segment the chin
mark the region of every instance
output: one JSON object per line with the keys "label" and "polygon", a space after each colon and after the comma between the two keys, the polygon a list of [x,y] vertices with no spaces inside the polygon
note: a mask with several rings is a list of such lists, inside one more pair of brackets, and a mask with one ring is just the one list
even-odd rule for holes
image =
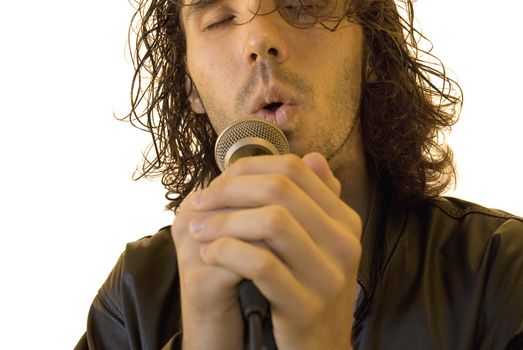
{"label": "chin", "polygon": [[309,153],[316,151],[312,146],[310,143],[298,140],[292,136],[288,138],[290,153],[294,154],[300,157],[302,157]]}

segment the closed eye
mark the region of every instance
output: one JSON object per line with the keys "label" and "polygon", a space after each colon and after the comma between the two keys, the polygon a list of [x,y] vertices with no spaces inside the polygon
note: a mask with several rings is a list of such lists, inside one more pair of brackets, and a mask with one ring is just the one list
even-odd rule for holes
{"label": "closed eye", "polygon": [[234,15],[231,15],[223,19],[213,23],[209,25],[204,29],[207,31],[214,30],[225,26],[229,24],[236,18]]}

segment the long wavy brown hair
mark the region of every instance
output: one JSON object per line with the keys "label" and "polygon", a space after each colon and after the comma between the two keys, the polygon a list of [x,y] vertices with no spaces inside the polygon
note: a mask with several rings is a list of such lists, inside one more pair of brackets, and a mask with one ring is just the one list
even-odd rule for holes
{"label": "long wavy brown hair", "polygon": [[[455,170],[452,151],[444,142],[443,131],[449,130],[458,118],[462,102],[462,94],[459,85],[448,76],[442,62],[432,55],[430,43],[414,25],[414,13],[412,0],[349,0],[344,17],[362,26],[366,45],[367,69],[363,78],[360,111],[360,120],[368,165],[373,168],[382,183],[392,188],[397,197],[408,202],[441,194],[455,179]],[[214,161],[213,148],[217,136],[206,115],[193,113],[188,102],[185,35],[181,21],[179,0],[136,0],[136,12],[131,23],[129,38],[136,36],[135,44],[129,46],[135,69],[131,91],[131,111],[124,119],[151,134],[152,142],[145,152],[141,168],[135,174],[135,179],[143,177],[160,177],[167,191],[168,208],[176,211],[184,198],[193,190],[206,186],[220,172]],[[428,50],[420,49],[420,41],[430,45]]]}

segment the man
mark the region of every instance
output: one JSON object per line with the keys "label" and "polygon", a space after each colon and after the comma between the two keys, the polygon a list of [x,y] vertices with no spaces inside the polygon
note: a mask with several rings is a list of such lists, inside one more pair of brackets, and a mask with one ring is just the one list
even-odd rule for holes
{"label": "man", "polygon": [[[410,0],[406,2],[407,18],[402,20],[393,0],[279,0],[225,0],[143,1],[138,12],[141,17],[136,54],[136,70],[131,121],[144,124],[154,137],[154,159],[144,162],[144,175],[161,175],[176,216],[175,223],[152,236],[130,244],[93,302],[86,332],[77,349],[243,349],[245,329],[236,288],[243,279],[252,280],[271,305],[265,325],[267,346],[286,349],[523,349],[523,219],[456,199],[437,197],[451,182],[454,172],[451,150],[438,143],[437,133],[455,123],[460,103],[459,87],[439,70],[419,60]],[[277,125],[287,135],[292,155],[241,158],[220,175],[211,152],[217,135],[234,121],[255,115]],[[145,89],[141,84],[144,73],[151,76]],[[445,83],[441,89],[432,83],[439,78]],[[138,112],[142,102],[146,104],[143,113]]]}

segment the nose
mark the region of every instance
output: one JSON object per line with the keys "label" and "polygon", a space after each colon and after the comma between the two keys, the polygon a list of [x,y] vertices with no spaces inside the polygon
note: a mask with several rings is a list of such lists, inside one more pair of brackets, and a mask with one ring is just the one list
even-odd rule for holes
{"label": "nose", "polygon": [[273,61],[273,63],[282,63],[287,59],[288,49],[285,33],[286,29],[281,23],[283,20],[275,10],[275,13],[264,15],[257,15],[248,23],[244,24],[246,31],[246,37],[244,55],[249,64],[253,64],[260,63],[264,61]]}

